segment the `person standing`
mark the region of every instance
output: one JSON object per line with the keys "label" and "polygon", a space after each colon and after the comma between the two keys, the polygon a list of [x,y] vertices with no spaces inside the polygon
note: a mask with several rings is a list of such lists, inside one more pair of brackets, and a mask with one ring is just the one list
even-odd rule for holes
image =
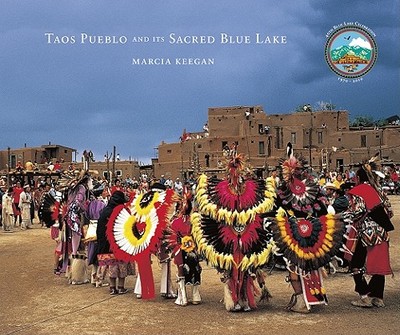
{"label": "person standing", "polygon": [[197,252],[195,243],[191,232],[192,226],[190,220],[190,216],[192,209],[192,202],[190,189],[185,189],[184,195],[180,205],[178,216],[172,221],[171,227],[173,239],[172,244],[174,247],[172,251],[177,270],[178,295],[175,304],[182,306],[186,306],[188,302],[187,291],[187,286],[192,286],[192,304],[196,305],[201,303],[201,296],[199,291],[199,287],[201,283],[201,276],[202,268],[200,264],[200,258]]}
{"label": "person standing", "polygon": [[10,187],[7,192],[3,194],[2,201],[2,216],[3,228],[5,232],[13,232],[13,218],[14,214],[13,207],[13,189],[14,188]]}
{"label": "person standing", "polygon": [[182,196],[183,189],[183,185],[179,178],[176,178],[176,181],[174,183],[174,188],[175,192],[181,196]]}
{"label": "person standing", "polygon": [[97,280],[101,282],[104,278],[102,277],[105,272],[105,268],[109,266],[110,278],[110,295],[124,294],[128,291],[125,287],[125,279],[128,274],[128,263],[122,261],[116,260],[110,248],[110,244],[107,238],[106,233],[107,225],[114,208],[125,203],[129,200],[122,191],[118,190],[112,194],[108,203],[101,212],[99,216],[96,230],[97,242],[96,251],[93,256],[97,256],[98,262]]}
{"label": "person standing", "polygon": [[336,189],[340,189],[341,186],[344,182],[343,177],[341,173],[338,173],[336,176],[335,181],[334,179],[333,183],[336,187]]}
{"label": "person standing", "polygon": [[[103,283],[101,278],[105,278],[103,273],[100,279],[97,277],[98,269],[98,263],[96,250],[97,248],[97,236],[88,236],[87,232],[85,235],[85,242],[87,245],[87,249],[88,265],[92,265],[92,269],[91,282],[94,286],[99,287],[104,286],[109,283]],[[101,194],[103,193],[105,185],[102,185],[93,190],[93,196],[90,201],[87,208],[86,216],[90,222],[89,227],[92,225],[97,228],[97,223],[100,216],[101,211],[105,208],[106,202],[101,198]]]}
{"label": "person standing", "polygon": [[[350,209],[343,213],[343,219],[352,221],[352,226],[355,231],[355,235],[356,241],[354,246],[349,250],[351,254],[350,266],[355,285],[355,290],[359,295],[359,299],[351,302],[353,306],[366,308],[377,307],[381,308],[385,306],[384,300],[385,276],[393,273],[390,265],[389,250],[389,232],[395,229],[390,220],[393,214],[391,210],[390,204],[384,193],[380,191],[377,177],[374,172],[376,165],[373,158],[366,163],[362,164],[356,173],[356,186],[347,192],[350,199]],[[368,283],[364,274],[370,275],[371,278]]]}
{"label": "person standing", "polygon": [[329,205],[333,205],[334,202],[336,197],[336,192],[338,189],[336,185],[333,183],[329,182],[327,183],[326,183],[324,187],[327,200],[327,206]]}
{"label": "person standing", "polygon": [[90,176],[87,171],[82,170],[77,178],[73,182],[70,186],[68,191],[66,208],[65,221],[68,227],[68,236],[71,236],[72,250],[72,256],[77,255],[81,240],[82,235],[83,217],[82,217],[86,210],[87,204],[87,191],[93,188],[92,180]]}
{"label": "person standing", "polygon": [[171,189],[173,186],[173,182],[170,176],[169,176],[164,183],[164,184],[166,187],[166,189]]}
{"label": "person standing", "polygon": [[111,194],[112,194],[117,191],[122,191],[123,193],[123,187],[121,183],[121,180],[119,179],[115,179],[115,183],[114,184],[111,188]]}
{"label": "person standing", "polygon": [[29,184],[26,184],[23,189],[23,191],[20,195],[19,200],[19,209],[20,207],[22,221],[21,222],[21,230],[28,229],[32,228],[31,213],[31,207],[32,197],[30,191],[31,191],[30,186]]}
{"label": "person standing", "polygon": [[17,222],[18,220],[20,225],[22,228],[22,219],[19,205],[20,197],[21,193],[23,192],[23,188],[21,186],[21,182],[17,180],[16,184],[13,189],[13,198],[14,204],[13,202],[14,208],[14,227],[17,227]]}
{"label": "person standing", "polygon": [[3,221],[2,216],[3,218],[3,212],[2,207],[3,209],[2,203],[2,199],[4,194],[6,194],[6,185],[2,183],[1,184],[2,180],[0,178],[0,227],[4,226],[3,225]]}
{"label": "person standing", "polygon": [[159,179],[160,184],[165,185],[165,183],[166,179],[165,179],[164,175],[161,175],[160,180]]}

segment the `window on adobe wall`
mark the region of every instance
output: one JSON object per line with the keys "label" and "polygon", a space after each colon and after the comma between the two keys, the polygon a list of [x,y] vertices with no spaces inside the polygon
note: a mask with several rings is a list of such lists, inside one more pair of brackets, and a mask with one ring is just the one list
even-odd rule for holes
{"label": "window on adobe wall", "polygon": [[14,168],[16,167],[16,163],[17,159],[16,160],[16,155],[10,155],[10,168]]}
{"label": "window on adobe wall", "polygon": [[167,150],[167,153],[170,154],[172,153],[172,150],[168,149],[170,150]]}
{"label": "window on adobe wall", "polygon": [[276,138],[275,143],[275,148],[280,149],[283,147],[283,139],[282,128],[278,127],[276,128],[275,129],[275,134]]}
{"label": "window on adobe wall", "polygon": [[296,132],[291,132],[291,142],[292,144],[296,144],[297,136],[296,137]]}
{"label": "window on adobe wall", "polygon": [[203,148],[202,147],[202,144],[198,144],[197,147],[199,149]]}
{"label": "window on adobe wall", "polygon": [[367,147],[367,136],[365,135],[361,135],[361,147]]}
{"label": "window on adobe wall", "polygon": [[265,153],[265,145],[264,141],[260,141],[259,144],[259,153],[260,155],[264,155]]}
{"label": "window on adobe wall", "polygon": [[259,134],[263,134],[264,132],[264,128],[262,124],[259,124],[258,126],[258,130]]}
{"label": "window on adobe wall", "polygon": [[323,142],[323,133],[322,132],[318,132],[318,144],[322,144]]}

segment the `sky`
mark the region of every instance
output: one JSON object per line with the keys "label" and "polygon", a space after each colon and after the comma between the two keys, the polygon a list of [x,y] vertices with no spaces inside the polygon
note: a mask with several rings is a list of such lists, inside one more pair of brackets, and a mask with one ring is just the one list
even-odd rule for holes
{"label": "sky", "polygon": [[[348,110],[351,118],[369,116],[378,119],[400,114],[400,0],[359,1],[329,0],[276,1],[268,0],[167,0],[161,1],[115,0],[46,1],[38,0],[0,0],[0,150],[44,145],[49,143],[62,145],[76,149],[79,157],[84,150],[91,150],[98,161],[115,148],[121,159],[133,159],[146,164],[157,155],[157,148],[162,141],[169,143],[178,142],[184,129],[189,132],[202,131],[210,107],[261,105],[267,114],[291,113],[300,105],[308,104],[315,106],[322,101],[332,103],[337,109]],[[345,81],[330,69],[324,57],[326,38],[335,27],[351,22],[367,27],[373,34],[378,48],[377,59],[372,69],[357,81]],[[197,58],[212,63],[208,65],[183,64]]]}

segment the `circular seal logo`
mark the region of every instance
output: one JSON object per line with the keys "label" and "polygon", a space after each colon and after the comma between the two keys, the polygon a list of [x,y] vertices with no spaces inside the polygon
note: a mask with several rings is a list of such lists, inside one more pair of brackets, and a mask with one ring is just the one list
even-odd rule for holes
{"label": "circular seal logo", "polygon": [[375,39],[370,32],[362,27],[354,25],[346,25],[334,30],[328,38],[325,47],[325,58],[332,71],[341,77],[348,78],[358,78],[364,75],[371,70],[375,63],[377,58],[377,47]]}

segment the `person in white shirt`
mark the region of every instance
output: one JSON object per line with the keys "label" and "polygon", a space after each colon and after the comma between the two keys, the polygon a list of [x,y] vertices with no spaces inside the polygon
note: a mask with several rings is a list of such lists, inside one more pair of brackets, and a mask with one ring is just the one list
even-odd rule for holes
{"label": "person in white shirt", "polygon": [[174,184],[174,188],[175,192],[176,192],[180,195],[182,195],[183,189],[183,185],[179,178],[176,178],[176,180]]}
{"label": "person in white shirt", "polygon": [[30,210],[32,198],[30,191],[30,185],[28,184],[24,186],[24,191],[21,193],[19,203],[19,207],[21,211],[22,219],[21,226],[21,230],[28,229],[32,228],[31,216],[31,212]]}

